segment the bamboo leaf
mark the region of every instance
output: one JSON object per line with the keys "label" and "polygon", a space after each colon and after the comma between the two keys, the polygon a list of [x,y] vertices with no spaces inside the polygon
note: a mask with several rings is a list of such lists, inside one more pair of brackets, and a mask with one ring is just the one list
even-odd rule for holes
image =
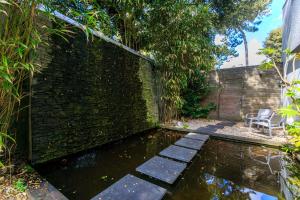
{"label": "bamboo leaf", "polygon": [[281,108],[280,110],[279,108],[279,112],[282,116],[287,117],[292,117],[299,116],[300,113],[296,110],[290,105],[289,106]]}
{"label": "bamboo leaf", "polygon": [[5,133],[1,132],[0,133],[1,136],[10,140],[15,143],[16,142],[14,138],[13,138],[9,135]]}
{"label": "bamboo leaf", "polygon": [[3,4],[11,5],[12,4],[7,1],[5,0],[0,0],[0,3]]}
{"label": "bamboo leaf", "polygon": [[8,82],[12,84],[13,84],[12,80],[10,76],[11,75],[9,75],[5,73],[0,73],[0,77],[7,81]]}

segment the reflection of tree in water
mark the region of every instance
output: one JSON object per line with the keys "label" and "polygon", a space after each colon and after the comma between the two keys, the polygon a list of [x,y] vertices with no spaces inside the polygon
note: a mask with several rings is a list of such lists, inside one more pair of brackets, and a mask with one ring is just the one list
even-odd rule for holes
{"label": "reflection of tree in water", "polygon": [[236,185],[232,182],[225,179],[215,177],[215,176],[208,174],[204,174],[204,178],[207,185],[207,189],[211,195],[210,199],[214,200],[225,199],[236,199],[241,200],[246,199],[250,199],[250,195],[249,193],[253,191],[251,191],[245,192],[243,187]]}
{"label": "reflection of tree in water", "polygon": [[209,174],[205,173],[204,176],[205,181],[207,185],[207,189],[211,195],[209,199],[216,200],[228,199],[233,200],[243,200],[258,199],[273,200],[277,199],[276,197],[266,194],[238,185],[235,184],[231,181],[225,179],[219,178]]}

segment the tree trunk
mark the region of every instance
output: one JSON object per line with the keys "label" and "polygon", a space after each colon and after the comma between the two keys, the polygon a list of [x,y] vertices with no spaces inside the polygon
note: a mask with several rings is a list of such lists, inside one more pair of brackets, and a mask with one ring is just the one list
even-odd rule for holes
{"label": "tree trunk", "polygon": [[248,44],[245,32],[240,28],[239,29],[240,33],[241,32],[243,39],[245,51],[245,62],[246,66],[249,66],[249,55],[248,48]]}

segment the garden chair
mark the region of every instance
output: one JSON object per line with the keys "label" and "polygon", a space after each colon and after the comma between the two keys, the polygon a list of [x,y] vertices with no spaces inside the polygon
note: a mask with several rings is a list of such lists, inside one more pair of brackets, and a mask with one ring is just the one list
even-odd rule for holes
{"label": "garden chair", "polygon": [[253,122],[250,124],[250,128],[252,128],[252,124],[259,126],[257,127],[261,126],[263,127],[263,131],[265,127],[269,129],[268,132],[269,132],[269,136],[272,137],[272,131],[273,129],[277,129],[281,128],[284,129],[285,127],[285,119],[281,117],[281,116],[274,112],[273,113],[269,119],[261,119],[258,121]]}
{"label": "garden chair", "polygon": [[245,119],[245,125],[247,126],[249,122],[249,127],[251,127],[253,122],[258,121],[265,119],[269,119],[273,112],[272,109],[259,109],[259,110],[257,114],[255,113],[250,113],[246,114]]}

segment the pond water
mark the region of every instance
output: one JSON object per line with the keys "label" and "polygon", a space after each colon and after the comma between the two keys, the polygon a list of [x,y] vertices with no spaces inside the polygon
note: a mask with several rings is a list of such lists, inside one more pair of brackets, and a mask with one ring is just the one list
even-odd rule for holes
{"label": "pond water", "polygon": [[167,147],[183,136],[183,133],[163,130],[156,130],[134,136],[121,141],[106,145],[95,149],[38,166],[36,168],[40,174],[56,187],[68,198],[72,200],[86,200],[91,198],[105,189],[127,174],[131,174],[166,188],[168,192],[165,198],[170,200],[223,199],[261,199],[265,200],[284,199],[281,194],[279,179],[279,173],[281,169],[280,162],[282,158],[282,153],[278,150],[264,147],[226,141],[211,139],[205,144],[179,179],[175,184],[171,186],[145,176],[135,172],[135,168],[158,153],[163,149]]}

